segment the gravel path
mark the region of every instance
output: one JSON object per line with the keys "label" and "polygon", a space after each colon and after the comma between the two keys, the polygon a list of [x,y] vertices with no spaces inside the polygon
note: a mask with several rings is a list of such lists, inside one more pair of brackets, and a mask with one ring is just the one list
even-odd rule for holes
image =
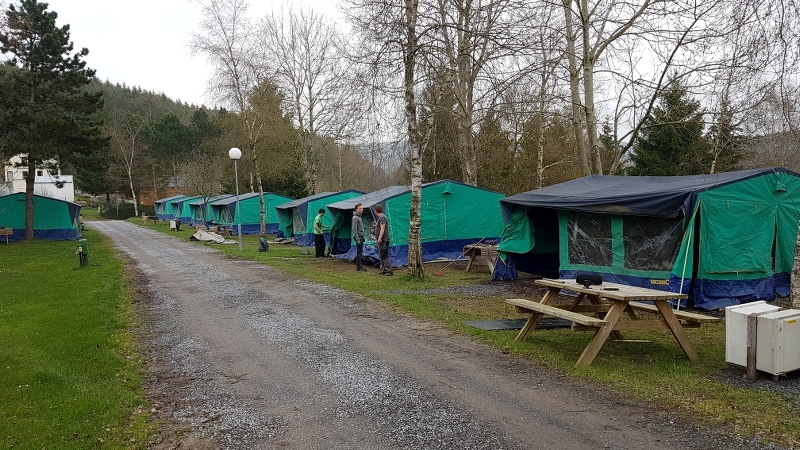
{"label": "gravel path", "polygon": [[[150,374],[146,387],[154,405],[153,412],[164,424],[161,439],[151,448],[240,449],[296,448],[301,449],[521,449],[525,448],[616,449],[746,449],[773,448],[717,430],[695,427],[679,419],[677,415],[613,396],[594,385],[580,383],[476,343],[432,324],[389,311],[382,306],[330,287],[294,279],[261,264],[228,258],[215,250],[121,221],[86,223],[109,237],[137,270],[145,323],[140,332]],[[352,276],[376,277],[374,271]]]}

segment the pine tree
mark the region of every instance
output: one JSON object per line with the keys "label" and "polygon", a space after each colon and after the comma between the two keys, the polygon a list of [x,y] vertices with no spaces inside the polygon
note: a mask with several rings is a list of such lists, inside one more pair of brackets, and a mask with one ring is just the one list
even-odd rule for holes
{"label": "pine tree", "polygon": [[633,167],[628,168],[627,173],[634,175],[685,175],[707,173],[710,161],[710,155],[708,143],[703,134],[704,124],[699,102],[691,98],[686,87],[678,79],[673,79],[661,94],[658,105],[645,120],[644,125],[635,146],[631,160]]}
{"label": "pine tree", "polygon": [[60,164],[70,163],[79,167],[81,157],[91,157],[94,152],[103,150],[108,143],[100,131],[101,120],[98,112],[102,107],[102,92],[88,93],[85,88],[95,75],[82,59],[89,53],[86,47],[72,54],[73,45],[69,40],[69,25],[56,27],[57,13],[47,10],[47,4],[31,0],[21,0],[18,6],[11,4],[6,12],[7,27],[0,32],[0,52],[13,55],[4,64],[4,70],[0,70],[0,85],[4,88],[0,100],[0,131],[11,153],[27,155],[28,173],[26,180],[26,239],[33,239],[33,197],[36,168],[52,160]]}

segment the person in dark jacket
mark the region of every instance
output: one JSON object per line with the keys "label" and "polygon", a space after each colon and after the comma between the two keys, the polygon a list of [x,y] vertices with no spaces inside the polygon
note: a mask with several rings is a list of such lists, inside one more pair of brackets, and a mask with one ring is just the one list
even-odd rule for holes
{"label": "person in dark jacket", "polygon": [[377,214],[376,224],[377,242],[381,263],[381,275],[393,276],[393,269],[389,257],[389,249],[390,243],[389,226],[388,221],[384,213],[382,205],[376,205],[374,209]]}
{"label": "person in dark jacket", "polygon": [[357,252],[356,257],[357,271],[366,271],[362,264],[363,250],[365,240],[362,216],[363,212],[363,207],[361,203],[356,204],[352,219],[351,227],[354,241],[355,241]]}

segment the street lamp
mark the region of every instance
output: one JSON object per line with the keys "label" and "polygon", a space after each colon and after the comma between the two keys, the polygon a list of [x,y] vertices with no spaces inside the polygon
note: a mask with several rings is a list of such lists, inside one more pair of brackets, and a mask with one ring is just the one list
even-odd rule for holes
{"label": "street lamp", "polygon": [[242,251],[242,238],[241,223],[240,204],[239,197],[238,174],[238,169],[237,162],[241,157],[241,150],[235,147],[229,150],[228,156],[234,161],[234,165],[236,182],[236,195],[237,199],[236,204],[236,213],[238,225],[238,236],[239,250]]}

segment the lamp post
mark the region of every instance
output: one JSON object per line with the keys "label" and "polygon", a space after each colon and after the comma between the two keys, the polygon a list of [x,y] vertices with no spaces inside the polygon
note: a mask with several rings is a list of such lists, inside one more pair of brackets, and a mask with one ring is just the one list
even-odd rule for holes
{"label": "lamp post", "polygon": [[237,199],[236,204],[236,211],[238,230],[238,238],[239,250],[242,251],[242,238],[241,223],[240,204],[239,197],[238,174],[238,168],[237,163],[240,158],[242,153],[238,148],[235,147],[230,149],[228,154],[230,158],[234,161],[234,165],[236,182],[236,195]]}

